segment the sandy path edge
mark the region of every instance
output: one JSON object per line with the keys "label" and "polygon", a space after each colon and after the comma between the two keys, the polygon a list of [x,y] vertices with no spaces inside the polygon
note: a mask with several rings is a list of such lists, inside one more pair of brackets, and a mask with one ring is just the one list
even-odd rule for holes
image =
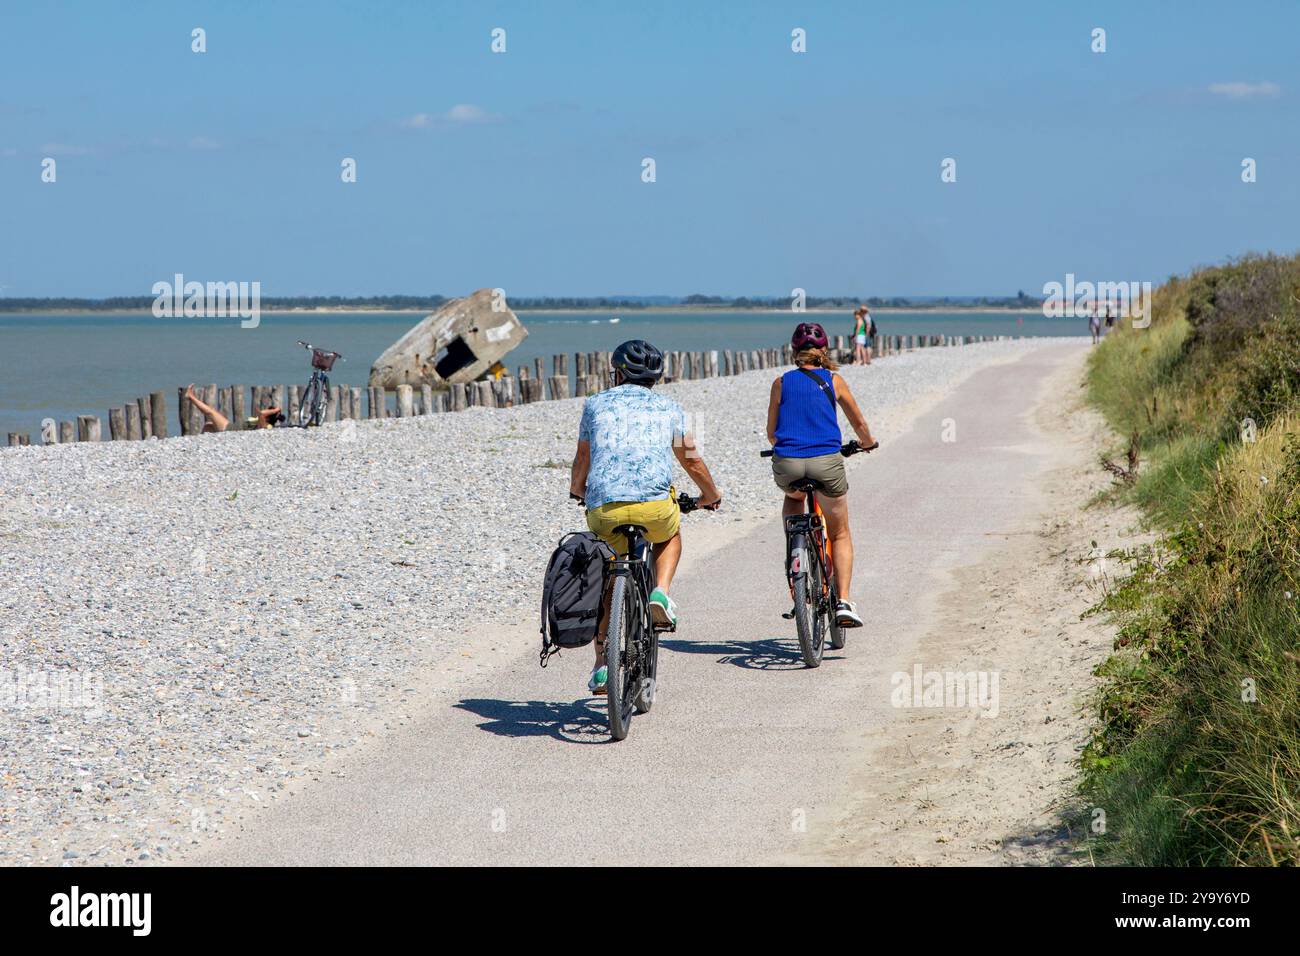
{"label": "sandy path edge", "polygon": [[1080,618],[1100,598],[1108,581],[1104,553],[1146,540],[1136,508],[1089,503],[1111,483],[1096,459],[1113,435],[1098,414],[1085,404],[1082,380],[1086,351],[1047,378],[1025,418],[1051,456],[1037,484],[1036,517],[1008,530],[1001,544],[977,562],[951,571],[912,660],[897,662],[908,674],[917,663],[926,671],[997,671],[1000,679],[997,716],[981,717],[976,709],[905,708],[897,732],[873,743],[863,759],[854,790],[834,811],[835,827],[781,862],[801,864],[981,865],[1064,865],[1089,863],[1073,846],[1061,812],[1076,804],[1077,758],[1088,737],[1091,720],[1086,702],[1095,684],[1093,669],[1110,653],[1114,630],[1096,617]]}

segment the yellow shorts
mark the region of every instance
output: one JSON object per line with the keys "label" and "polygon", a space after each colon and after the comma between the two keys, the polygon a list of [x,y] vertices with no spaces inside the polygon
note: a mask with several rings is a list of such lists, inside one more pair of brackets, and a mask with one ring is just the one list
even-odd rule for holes
{"label": "yellow shorts", "polygon": [[669,540],[678,534],[680,523],[680,514],[675,493],[671,493],[668,499],[645,502],[610,502],[587,512],[587,521],[589,529],[606,542],[620,555],[627,555],[627,543],[624,536],[614,534],[614,528],[624,525],[633,524],[646,528],[646,539],[651,543],[661,543]]}

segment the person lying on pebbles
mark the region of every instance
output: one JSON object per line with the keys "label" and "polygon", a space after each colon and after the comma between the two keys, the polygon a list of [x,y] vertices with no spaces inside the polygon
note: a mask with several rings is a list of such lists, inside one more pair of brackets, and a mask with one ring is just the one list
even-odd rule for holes
{"label": "person lying on pebbles", "polygon": [[[197,396],[192,383],[186,389],[186,398],[206,417],[202,431],[206,433],[225,432],[229,427],[229,419],[218,410],[207,404]],[[249,428],[271,428],[278,422],[283,420],[279,406],[260,410],[255,417],[250,417],[245,421]]]}

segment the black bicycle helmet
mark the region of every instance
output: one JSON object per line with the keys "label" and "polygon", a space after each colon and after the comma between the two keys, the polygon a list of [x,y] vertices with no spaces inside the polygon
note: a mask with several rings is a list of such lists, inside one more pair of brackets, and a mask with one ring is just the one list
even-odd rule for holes
{"label": "black bicycle helmet", "polygon": [[662,377],[664,368],[663,353],[657,348],[644,340],[630,340],[619,345],[613,354],[611,362],[612,367],[622,372],[626,381],[637,384],[651,384]]}

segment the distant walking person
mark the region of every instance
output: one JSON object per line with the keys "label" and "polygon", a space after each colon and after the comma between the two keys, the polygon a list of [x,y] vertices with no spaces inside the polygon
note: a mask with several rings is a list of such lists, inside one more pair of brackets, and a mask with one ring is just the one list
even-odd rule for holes
{"label": "distant walking person", "polygon": [[1099,343],[1101,335],[1101,321],[1095,303],[1089,315],[1089,327],[1093,346]]}
{"label": "distant walking person", "polygon": [[865,305],[860,305],[854,313],[854,365],[870,364],[871,360],[870,344],[871,322],[869,311]]}

